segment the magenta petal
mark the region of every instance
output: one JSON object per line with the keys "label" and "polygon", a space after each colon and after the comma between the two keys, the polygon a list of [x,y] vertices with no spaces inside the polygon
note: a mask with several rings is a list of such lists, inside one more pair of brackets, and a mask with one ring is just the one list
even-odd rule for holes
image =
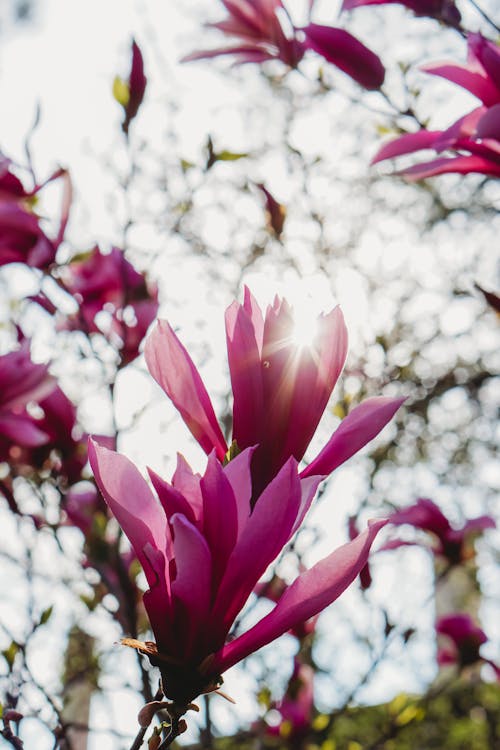
{"label": "magenta petal", "polygon": [[183,615],[177,629],[177,638],[181,641],[178,645],[184,659],[190,659],[193,650],[202,648],[206,633],[210,629],[208,617],[210,603],[212,571],[212,559],[208,545],[203,535],[183,515],[177,514],[172,517],[172,525],[174,533],[174,549],[176,568],[176,577],[171,583],[174,611],[179,611],[177,599],[183,603]]}
{"label": "magenta petal", "polygon": [[251,629],[225,646],[216,656],[214,667],[223,672],[238,662],[276,638],[318,613],[338,598],[353,581],[367,562],[370,548],[379,530],[385,525],[386,520],[371,522],[368,529],[353,540],[339,548],[298,577],[285,591],[274,609]]}
{"label": "magenta petal", "polygon": [[439,76],[444,78],[467,90],[483,102],[486,106],[490,106],[498,102],[499,95],[499,91],[492,81],[483,74],[475,71],[468,66],[452,63],[436,63],[422,66],[421,69],[430,74]]}
{"label": "magenta petal", "polygon": [[290,537],[301,504],[301,485],[297,472],[297,461],[290,459],[266,488],[258,500],[248,520],[228,561],[226,572],[221,582],[211,617],[216,622],[221,622],[226,633],[256,584],[270,563],[274,560]]}
{"label": "magenta petal", "polygon": [[251,447],[243,451],[230,461],[224,468],[224,474],[230,483],[234,493],[236,503],[237,517],[237,537],[239,538],[249,519],[251,510],[252,486],[251,463],[255,448]]}
{"label": "magenta petal", "polygon": [[249,62],[255,63],[262,62],[272,59],[273,56],[263,48],[256,45],[255,46],[243,44],[231,47],[216,48],[209,50],[202,50],[191,53],[181,58],[181,63],[213,58],[218,56],[231,55],[237,55],[240,63]]}
{"label": "magenta petal", "polygon": [[500,162],[493,161],[480,156],[472,155],[470,156],[459,156],[451,158],[440,158],[407,168],[398,173],[405,177],[407,180],[415,181],[443,174],[452,173],[464,174],[477,173],[500,177]]}
{"label": "magenta petal", "polygon": [[490,516],[485,515],[472,519],[468,520],[461,531],[462,535],[478,533],[487,529],[496,528],[497,526],[496,521]]}
{"label": "magenta petal", "polygon": [[420,529],[433,532],[441,539],[451,528],[449,521],[436,504],[428,498],[420,498],[415,504],[397,511],[389,517],[388,522],[394,525],[399,525],[408,524]]}
{"label": "magenta petal", "polygon": [[174,487],[148,467],[148,472],[152,483],[167,517],[169,521],[175,513],[180,513],[186,517],[191,523],[196,524],[196,517],[193,509],[191,505],[181,492]]}
{"label": "magenta petal", "polygon": [[480,138],[494,138],[500,142],[500,102],[487,110],[480,119],[477,125],[476,136]]}
{"label": "magenta petal", "polygon": [[228,560],[236,541],[238,530],[238,522],[236,501],[232,487],[214,453],[209,457],[206,471],[200,483],[203,500],[203,533],[211,552],[213,563],[212,590],[216,590],[226,568]]}
{"label": "magenta petal", "polygon": [[208,455],[214,448],[220,461],[224,458],[227,448],[225,441],[217,421],[210,399],[199,374],[188,353],[166,321],[158,321],[158,325],[147,339],[145,347],[145,356],[149,371],[170,398],[195,438]]}
{"label": "magenta petal", "polygon": [[150,489],[147,483],[132,462],[124,456],[99,445],[95,440],[89,439],[88,446],[89,460],[98,486],[115,517],[130,541],[143,568],[150,586],[154,585],[157,579],[157,574],[144,552],[145,546],[149,545],[163,554],[167,554],[166,521],[165,514]]}
{"label": "magenta petal", "polygon": [[349,413],[343,420],[326,445],[318,455],[301,473],[301,477],[316,475],[326,476],[352,456],[377,435],[390,420],[404,401],[404,398],[374,397],[364,401]]}
{"label": "magenta petal", "polygon": [[189,498],[189,504],[191,507],[198,526],[202,525],[203,515],[203,500],[200,485],[201,476],[197,473],[194,473],[182,454],[177,453],[177,464],[176,469],[172,478],[172,485],[176,491],[180,492],[185,498]]}
{"label": "magenta petal", "polygon": [[397,157],[406,154],[423,149],[432,148],[435,140],[441,135],[441,131],[428,131],[423,129],[415,133],[405,134],[381,147],[371,162],[372,165],[384,160]]}
{"label": "magenta petal", "polygon": [[37,427],[35,422],[28,414],[20,415],[9,413],[0,414],[0,434],[10,439],[13,443],[27,447],[37,447],[48,443],[50,439],[47,433]]}
{"label": "magenta petal", "polygon": [[367,90],[377,90],[383,85],[385,74],[385,69],[379,57],[352,35],[343,29],[335,28],[312,23],[302,29],[306,37],[306,45],[322,56],[352,78]]}
{"label": "magenta petal", "polygon": [[228,357],[233,395],[233,435],[238,444],[246,447],[260,442],[264,413],[261,353],[256,338],[256,334],[252,319],[247,310],[235,301],[226,311],[225,319]]}

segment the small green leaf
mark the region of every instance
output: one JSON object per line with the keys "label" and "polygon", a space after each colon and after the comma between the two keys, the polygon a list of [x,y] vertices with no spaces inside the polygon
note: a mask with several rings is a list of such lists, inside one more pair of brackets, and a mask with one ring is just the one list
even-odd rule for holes
{"label": "small green leaf", "polygon": [[51,605],[43,611],[40,618],[39,625],[43,625],[47,623],[51,616],[53,611],[53,606]]}
{"label": "small green leaf", "polygon": [[248,156],[248,153],[239,153],[233,152],[226,150],[221,151],[215,154],[215,160],[220,161],[235,161]]}
{"label": "small green leaf", "polygon": [[1,652],[8,664],[10,669],[12,668],[16,656],[20,649],[19,645],[14,641],[12,641],[8,648]]}
{"label": "small green leaf", "polygon": [[128,83],[118,76],[116,76],[113,82],[113,86],[112,90],[114,99],[122,106],[125,107],[128,105],[130,98],[130,89]]}

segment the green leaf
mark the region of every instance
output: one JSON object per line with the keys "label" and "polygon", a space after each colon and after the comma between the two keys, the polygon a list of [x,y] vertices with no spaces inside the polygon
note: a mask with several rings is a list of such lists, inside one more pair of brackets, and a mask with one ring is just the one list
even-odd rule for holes
{"label": "green leaf", "polygon": [[1,652],[8,664],[10,669],[12,668],[16,656],[20,650],[19,645],[14,641],[12,641],[8,648]]}
{"label": "green leaf", "polygon": [[235,161],[244,158],[248,157],[248,153],[240,153],[232,152],[224,150],[215,154],[215,160],[220,161]]}
{"label": "green leaf", "polygon": [[130,98],[130,89],[128,83],[118,76],[115,77],[112,90],[114,99],[122,106],[125,107],[128,105]]}
{"label": "green leaf", "polygon": [[51,616],[53,611],[53,606],[51,605],[43,611],[40,618],[39,625],[43,625],[47,623]]}

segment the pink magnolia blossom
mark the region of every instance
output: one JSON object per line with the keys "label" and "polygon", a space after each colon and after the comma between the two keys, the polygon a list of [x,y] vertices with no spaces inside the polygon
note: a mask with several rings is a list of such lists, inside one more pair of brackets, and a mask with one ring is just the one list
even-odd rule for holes
{"label": "pink magnolia blossom", "polygon": [[44,184],[62,177],[65,181],[63,207],[59,230],[56,238],[50,239],[41,228],[40,217],[33,211],[33,203],[43,185],[37,185],[31,190],[26,190],[22,183],[12,170],[10,160],[0,154],[0,266],[12,263],[24,263],[29,266],[44,269],[53,263],[59,245],[62,240],[69,213],[69,207],[71,199],[71,188],[66,170],[57,170]]}
{"label": "pink magnolia blossom", "polygon": [[237,63],[260,63],[273,59],[280,60],[291,68],[297,67],[307,50],[312,50],[337,67],[367,89],[379,89],[383,82],[385,73],[383,65],[376,55],[352,35],[343,29],[311,23],[301,28],[295,27],[285,5],[279,0],[221,0],[229,14],[226,19],[208,25],[239,41],[236,45],[193,52],[182,59],[186,62],[225,55],[235,56]]}
{"label": "pink magnolia blossom", "polygon": [[[459,564],[474,556],[473,542],[474,538],[488,528],[495,528],[496,524],[493,518],[486,515],[467,520],[461,528],[453,528],[449,521],[436,504],[429,499],[421,498],[413,505],[398,511],[391,515],[388,520],[393,525],[402,525],[407,524],[432,534],[433,539],[430,548],[435,555],[446,559],[449,565]],[[391,549],[413,543],[399,540],[391,540],[382,549]]]}
{"label": "pink magnolia blossom", "polygon": [[494,177],[500,177],[500,47],[477,33],[470,33],[468,37],[468,60],[466,65],[447,63],[427,65],[423,68],[426,72],[445,78],[467,90],[481,101],[481,105],[462,117],[445,130],[430,131],[423,129],[416,133],[406,134],[382,147],[373,159],[373,163],[431,148],[438,153],[451,152],[451,156],[444,156],[406,168],[400,172],[412,181],[441,174],[453,172],[464,174],[475,172]]}
{"label": "pink magnolia blossom", "polygon": [[[127,364],[139,355],[139,346],[156,314],[158,307],[157,290],[155,286],[147,283],[145,275],[137,271],[118,248],[114,248],[106,255],[97,247],[81,258],[76,259],[62,270],[62,277],[65,289],[77,300],[80,312],[67,323],[73,329],[79,330],[83,328],[88,333],[102,333],[115,345],[120,352],[122,363]],[[101,320],[99,313],[107,313]]]}
{"label": "pink magnolia blossom", "polygon": [[120,91],[118,98],[124,109],[124,119],[122,123],[122,129],[125,134],[128,134],[131,121],[137,116],[140,107],[144,98],[147,84],[147,79],[144,73],[144,68],[143,57],[140,49],[135,40],[132,40],[132,57],[130,74],[127,81],[125,82],[118,78],[115,81],[115,87],[118,84]]}
{"label": "pink magnolia blossom", "polygon": [[480,647],[488,641],[487,637],[483,630],[475,624],[470,615],[466,613],[457,613],[443,616],[436,622],[436,630],[438,634],[445,637],[448,645],[439,647],[437,657],[439,665],[446,665],[455,664],[462,668],[481,663],[488,663],[493,669],[498,679],[500,679],[500,668],[493,661],[486,659],[480,655]]}
{"label": "pink magnolia blossom", "polygon": [[305,46],[298,38],[290,21],[288,33],[285,31],[278,11],[289,18],[286,9],[281,0],[221,0],[229,16],[220,22],[207,24],[208,27],[217,29],[226,35],[237,39],[238,43],[231,46],[193,52],[182,59],[185,62],[225,55],[235,56],[237,63],[258,63],[277,58],[292,68],[297,67],[305,52]]}
{"label": "pink magnolia blossom", "polygon": [[[234,302],[226,312],[226,338],[233,396],[233,449],[240,450],[256,445],[252,466],[253,495],[255,499],[292,455],[298,462],[302,459],[315,432],[344,364],[347,351],[347,333],[341,310],[337,307],[317,320],[317,334],[312,333],[309,346],[302,346],[294,340],[294,320],[292,310],[286,301],[278,298],[268,307],[264,316],[249,290],[245,289],[244,304]],[[214,450],[219,460],[224,461],[229,449],[216,418],[212,404],[194,363],[168,323],[161,320],[146,341],[145,354],[149,371],[175,405],[193,435],[207,454]],[[404,399],[398,398],[376,397],[365,400],[348,414],[320,452],[301,473],[302,478],[329,474],[373,439],[390,420]]]}
{"label": "pink magnolia blossom", "polygon": [[47,443],[51,439],[43,427],[33,415],[28,412],[26,407],[32,402],[38,402],[49,394],[55,388],[55,382],[48,372],[48,366],[32,362],[29,351],[29,342],[24,340],[18,350],[0,356],[0,460],[13,461],[23,448],[34,449]]}
{"label": "pink magnolia blossom", "polygon": [[366,561],[372,542],[385,521],[372,522],[367,530],[298,576],[286,590],[273,610],[248,630],[232,640],[228,640],[232,625],[268,566],[292,537],[310,505],[322,476],[300,478],[295,458],[290,458],[266,487],[252,509],[251,463],[253,448],[246,448],[224,466],[212,451],[203,477],[193,472],[180,455],[171,484],[149,471],[156,495],[134,465],[125,457],[90,441],[89,456],[97,484],[129,540],[144,570],[149,587],[143,599],[157,643],[129,642],[149,656],[153,664],[161,669],[164,695],[184,707],[201,692],[213,690],[219,686],[222,673],[241,660],[320,611],[336,599],[354,579]]}
{"label": "pink magnolia blossom", "polygon": [[413,12],[416,16],[420,16],[433,18],[445,24],[453,27],[460,28],[461,15],[453,0],[344,0],[342,6],[342,10],[352,10],[359,7],[366,6],[389,4],[399,4],[404,6]]}

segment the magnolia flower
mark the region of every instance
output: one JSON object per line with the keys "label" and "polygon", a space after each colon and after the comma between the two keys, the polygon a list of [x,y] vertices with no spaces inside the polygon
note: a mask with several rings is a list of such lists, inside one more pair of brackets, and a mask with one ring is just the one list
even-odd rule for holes
{"label": "magnolia flower", "polygon": [[26,190],[20,180],[11,170],[11,161],[0,155],[0,266],[12,263],[23,263],[36,268],[46,268],[53,262],[59,245],[62,240],[69,213],[69,206],[71,198],[71,188],[68,175],[64,170],[57,170],[47,182],[63,177],[65,182],[65,195],[59,231],[55,239],[49,239],[40,226],[40,218],[33,210],[34,200],[43,185],[37,185],[33,190]]}
{"label": "magnolia flower", "polygon": [[[252,468],[253,496],[257,497],[291,456],[301,461],[316,430],[344,364],[347,351],[347,333],[342,313],[339,307],[318,318],[316,335],[312,330],[308,345],[301,345],[294,337],[294,320],[292,310],[286,301],[276,297],[273,305],[268,307],[264,317],[250,291],[246,288],[243,305],[235,302],[226,310],[226,337],[233,398],[233,440],[231,448],[226,443],[207,392],[191,358],[167,322],[161,320],[146,341],[145,356],[149,371],[171,400],[195,438],[208,455],[214,450],[221,463],[232,452],[255,446]],[[329,474],[373,439],[390,420],[404,399],[384,397],[374,397],[364,401],[348,414],[320,452],[299,475],[303,478]]]}
{"label": "magnolia flower", "polygon": [[134,39],[132,42],[132,57],[131,68],[128,80],[126,82],[118,76],[115,79],[113,85],[113,93],[115,98],[124,110],[124,119],[122,123],[122,129],[125,134],[128,134],[130,123],[136,117],[143,100],[147,83],[147,79],[144,73],[144,66],[142,53]]}
{"label": "magnolia flower", "polygon": [[206,25],[240,41],[237,45],[194,52],[182,58],[185,62],[225,55],[235,56],[237,63],[260,63],[273,59],[280,60],[291,68],[296,68],[309,48],[337,67],[367,89],[379,89],[383,82],[385,70],[379,58],[356,38],[344,29],[310,23],[304,27],[295,27],[285,5],[279,0],[221,0],[230,15],[222,21]]}
{"label": "magnolia flower", "polygon": [[[473,542],[474,538],[488,528],[495,528],[496,524],[493,518],[486,515],[467,520],[461,528],[453,528],[449,521],[436,504],[428,499],[421,498],[413,505],[395,512],[387,520],[393,525],[402,525],[407,524],[432,534],[433,538],[430,548],[434,555],[445,558],[449,565],[459,564],[474,556]],[[392,549],[396,547],[415,543],[398,540],[394,540],[387,543],[382,549]]]}
{"label": "magnolia flower", "polygon": [[416,180],[450,172],[465,174],[475,172],[500,178],[500,47],[477,33],[468,35],[468,61],[466,65],[451,63],[435,64],[424,66],[423,71],[445,78],[464,88],[478,98],[482,104],[458,120],[445,131],[431,131],[423,129],[415,133],[406,134],[382,147],[373,159],[373,163],[426,149],[432,149],[438,153],[449,151],[453,154],[412,166],[401,171],[409,179]]}
{"label": "magnolia flower", "polygon": [[[78,301],[79,313],[67,322],[67,326],[79,331],[82,327],[89,333],[103,333],[120,352],[122,363],[127,364],[139,355],[139,346],[156,314],[158,306],[156,285],[148,284],[144,274],[138,272],[126,258],[120,249],[114,247],[108,254],[102,253],[97,246],[91,252],[78,258],[62,269],[62,277],[65,289]],[[101,319],[98,314],[103,312],[108,314]]]}
{"label": "magnolia flower", "polygon": [[417,16],[421,16],[433,18],[447,25],[458,28],[460,27],[461,15],[453,0],[344,0],[342,6],[342,10],[351,10],[358,7],[365,6],[389,4],[399,4],[404,6],[410,10]]}
{"label": "magnolia flower", "polygon": [[33,363],[30,356],[28,341],[24,340],[18,350],[0,356],[0,460],[12,461],[22,448],[34,448],[46,444],[51,438],[35,418],[26,409],[29,403],[39,401],[48,395],[55,388],[55,382],[48,372],[48,366]]}
{"label": "magnolia flower", "polygon": [[247,631],[232,640],[228,640],[232,625],[265,571],[296,531],[312,501],[322,476],[300,477],[295,459],[290,457],[266,487],[253,508],[251,470],[253,448],[246,448],[223,467],[213,450],[210,455],[204,476],[196,475],[180,455],[171,484],[149,471],[156,495],[134,465],[127,458],[90,441],[89,456],[96,481],[105,499],[131,543],[148,581],[149,589],[143,596],[156,643],[124,640],[149,656],[151,662],[161,670],[163,693],[183,709],[201,692],[213,691],[219,687],[222,673],[238,662],[317,613],[336,599],[354,579],[366,562],[372,542],[385,521],[372,522],[367,530],[298,576],[282,595],[273,610]]}
{"label": "magnolia flower", "polygon": [[463,613],[445,615],[436,622],[436,630],[438,634],[445,637],[449,645],[439,648],[437,658],[440,665],[449,665],[456,664],[461,669],[479,663],[488,663],[493,669],[498,679],[500,679],[500,667],[490,660],[480,656],[480,647],[489,640],[483,630],[475,624],[469,614]]}

